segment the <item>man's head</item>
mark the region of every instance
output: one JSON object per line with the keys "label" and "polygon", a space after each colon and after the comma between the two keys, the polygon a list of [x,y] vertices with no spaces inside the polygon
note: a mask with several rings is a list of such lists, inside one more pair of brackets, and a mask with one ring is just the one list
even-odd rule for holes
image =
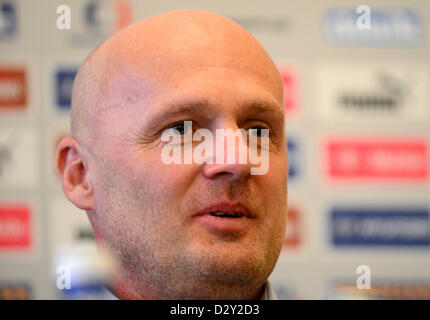
{"label": "man's head", "polygon": [[[148,18],[117,33],[96,49],[80,68],[73,87],[71,137],[63,139],[57,150],[57,166],[62,176],[63,190],[70,201],[87,212],[98,242],[108,245],[122,266],[115,276],[116,295],[126,298],[161,298],[242,299],[259,298],[263,284],[272,271],[279,255],[285,233],[287,166],[281,81],[277,69],[265,51],[249,33],[228,19],[212,13],[194,10],[184,10],[165,13]],[[269,169],[265,175],[250,175],[251,163],[197,164],[164,164],[161,156],[163,145],[161,136],[165,129],[173,128],[187,120],[192,121],[193,129],[205,128],[215,133],[215,129],[264,128],[270,130]],[[239,211],[243,217],[214,217],[213,211]]]}

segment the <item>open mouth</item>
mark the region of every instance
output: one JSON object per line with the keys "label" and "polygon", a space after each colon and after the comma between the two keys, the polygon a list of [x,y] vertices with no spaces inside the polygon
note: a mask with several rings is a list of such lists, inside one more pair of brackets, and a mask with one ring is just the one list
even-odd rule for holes
{"label": "open mouth", "polygon": [[212,216],[214,216],[224,218],[239,218],[243,217],[243,214],[239,212],[213,212],[209,214]]}
{"label": "open mouth", "polygon": [[245,234],[257,220],[253,212],[246,206],[240,203],[221,202],[217,204],[209,206],[202,210],[197,212],[194,216],[196,222],[211,232],[211,233],[224,238],[227,235],[230,240],[233,234],[238,236]]}

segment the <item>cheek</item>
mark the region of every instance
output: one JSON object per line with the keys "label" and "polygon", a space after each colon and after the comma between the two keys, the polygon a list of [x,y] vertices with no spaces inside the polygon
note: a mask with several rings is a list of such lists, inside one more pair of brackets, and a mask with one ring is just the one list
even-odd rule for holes
{"label": "cheek", "polygon": [[279,226],[283,224],[286,218],[287,198],[287,165],[285,157],[279,157],[271,156],[269,170],[267,174],[259,177],[259,192],[262,196],[269,213],[271,213],[274,218],[269,220],[271,224]]}
{"label": "cheek", "polygon": [[265,189],[267,194],[276,197],[286,197],[287,175],[288,173],[286,156],[273,156],[271,155],[269,163],[269,169],[266,175],[262,176],[263,183],[266,187]]}
{"label": "cheek", "polygon": [[160,216],[164,216],[165,222],[174,223],[172,219],[167,219],[168,215],[175,211],[175,207],[181,200],[176,191],[184,189],[181,183],[181,176],[177,174],[178,170],[173,170],[147,158],[145,160],[121,157],[113,159],[107,163],[106,162],[99,166],[97,184],[95,188],[97,212],[106,235],[111,239],[129,237],[142,237],[145,232],[154,232],[160,221]]}
{"label": "cheek", "polygon": [[133,156],[116,159],[114,165],[117,177],[116,180],[121,180],[122,188],[133,195],[134,200],[143,201],[156,207],[160,207],[170,202],[179,201],[181,195],[185,193],[191,180],[190,176],[191,168],[185,165],[166,165],[162,162],[160,154],[143,154],[139,155],[133,154]]}

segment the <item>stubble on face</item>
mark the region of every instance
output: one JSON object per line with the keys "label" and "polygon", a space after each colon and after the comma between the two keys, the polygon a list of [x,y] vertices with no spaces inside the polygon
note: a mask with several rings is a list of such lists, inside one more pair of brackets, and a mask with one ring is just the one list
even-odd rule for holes
{"label": "stubble on face", "polygon": [[[140,98],[123,100],[126,92],[144,92],[143,96],[158,96],[152,88],[157,81],[166,83],[179,74],[196,87],[200,81],[193,81],[191,70],[197,67],[206,71],[204,78],[221,73],[226,77],[218,84],[220,88],[227,87],[239,71],[242,85],[256,81],[278,100],[282,101],[279,77],[267,55],[251,36],[222,19],[211,14],[200,17],[192,15],[191,31],[199,28],[198,23],[203,24],[204,34],[218,39],[205,42],[204,47],[199,39],[194,39],[190,45],[196,47],[189,49],[185,34],[180,42],[182,52],[175,55],[172,48],[165,49],[160,59],[160,49],[154,53],[147,54],[144,48],[127,49],[127,44],[139,42],[140,36],[151,34],[146,31],[134,30],[129,38],[125,32],[119,44],[111,43],[106,46],[111,51],[119,50],[118,57],[109,57],[109,63],[101,63],[101,70],[108,74],[104,66],[115,69],[114,76],[104,82],[105,97],[93,101],[105,102],[118,107],[99,113],[98,117],[88,116],[84,97],[76,93],[82,103],[81,109],[74,107],[76,131],[88,124],[94,132],[91,136],[95,150],[94,189],[97,206],[96,216],[105,240],[120,262],[121,268],[115,276],[123,289],[119,297],[155,299],[239,299],[258,298],[258,291],[273,269],[280,252],[284,236],[286,219],[286,156],[282,152],[271,158],[270,169],[266,177],[247,177],[240,180],[217,179],[209,181],[201,176],[201,167],[163,166],[158,148],[127,148],[127,142],[116,134],[132,126],[137,118],[143,117],[142,112],[128,104],[143,105]],[[244,237],[234,235],[217,238],[194,225],[190,214],[222,199],[241,200],[260,214]],[[127,72],[142,71],[143,77],[139,75],[128,81],[123,77],[127,67]],[[206,46],[210,46],[216,42],[218,55],[205,54]],[[146,58],[145,54],[149,57],[156,56],[157,62],[149,70],[145,69],[151,60]],[[237,42],[241,39],[245,44],[241,46],[227,45],[227,41]],[[150,89],[143,89],[142,78],[148,81]],[[160,90],[159,95],[171,95],[170,90]],[[179,14],[179,21],[185,21],[187,14]],[[213,25],[204,25],[211,19],[217,22]],[[235,94],[231,94],[229,103],[234,102]],[[163,41],[170,44],[170,38],[166,36]],[[214,25],[222,32],[215,32]],[[245,54],[250,61],[242,59]],[[214,62],[209,68],[204,65]],[[243,77],[245,72],[251,79]],[[189,53],[195,55],[190,60]],[[181,64],[181,69],[175,64]]]}
{"label": "stubble on face", "polygon": [[[165,200],[171,207],[158,200],[153,187],[145,183],[144,179],[127,180],[122,171],[116,173],[118,166],[104,163],[103,168],[103,193],[99,196],[104,198],[102,212],[109,216],[101,219],[105,239],[122,265],[120,282],[131,291],[127,297],[139,298],[190,299],[249,299],[249,292],[261,287],[274,268],[282,246],[285,223],[283,216],[284,203],[280,202],[272,212],[267,212],[262,198],[258,196],[258,188],[246,180],[227,185],[221,193],[218,185],[208,185],[208,189],[197,192],[192,186],[184,194],[182,205]],[[248,231],[254,234],[247,234],[246,238],[240,239],[226,237],[221,240],[210,236],[197,238],[191,230],[189,214],[198,207],[202,208],[205,204],[202,199],[208,201],[212,199],[227,198],[231,200],[240,197],[260,214],[258,226]],[[264,223],[262,219],[270,219],[274,224]],[[154,181],[152,177],[148,177],[149,181]]]}

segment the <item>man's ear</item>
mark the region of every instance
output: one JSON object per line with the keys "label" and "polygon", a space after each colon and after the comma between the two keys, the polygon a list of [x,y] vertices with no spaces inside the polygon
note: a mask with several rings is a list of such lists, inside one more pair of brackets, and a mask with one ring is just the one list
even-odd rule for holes
{"label": "man's ear", "polygon": [[60,176],[64,193],[69,200],[79,208],[88,211],[94,211],[96,209],[93,192],[93,188],[90,182],[89,175],[88,159],[85,159],[85,155],[81,147],[77,141],[69,136],[61,140],[57,148],[56,157],[56,166]]}

